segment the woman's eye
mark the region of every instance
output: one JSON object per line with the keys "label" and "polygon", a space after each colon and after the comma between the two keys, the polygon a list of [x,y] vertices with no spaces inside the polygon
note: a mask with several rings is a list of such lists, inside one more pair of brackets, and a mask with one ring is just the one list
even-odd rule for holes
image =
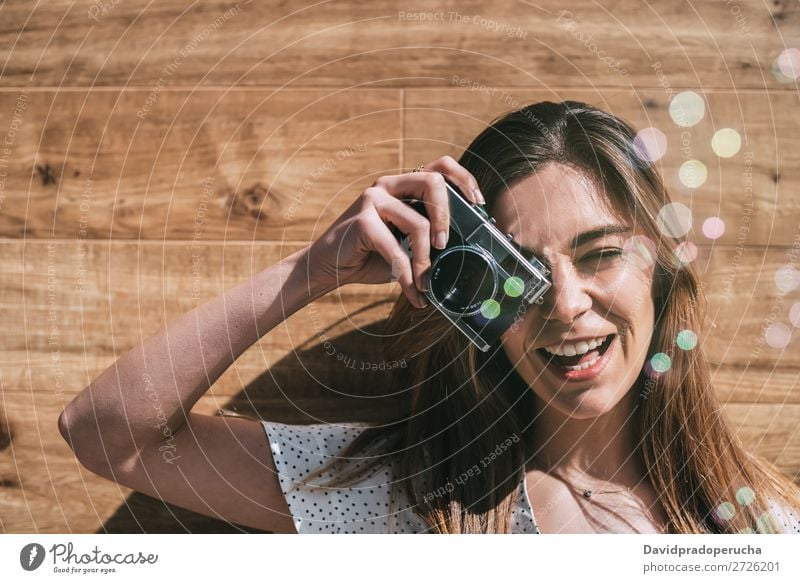
{"label": "woman's eye", "polygon": [[607,248],[594,253],[589,254],[586,258],[588,260],[599,260],[611,258],[619,256],[623,253],[622,249],[614,248]]}

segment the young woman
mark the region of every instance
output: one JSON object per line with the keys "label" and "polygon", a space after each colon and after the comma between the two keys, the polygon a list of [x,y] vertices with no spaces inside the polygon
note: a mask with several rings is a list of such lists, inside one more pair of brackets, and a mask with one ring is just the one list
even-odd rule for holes
{"label": "young woman", "polygon": [[[185,315],[125,355],[80,393],[62,414],[58,425],[79,459],[89,469],[129,487],[201,513],[273,532],[430,532],[453,533],[663,532],[676,533],[800,532],[800,489],[772,466],[745,451],[726,424],[710,382],[710,371],[702,346],[705,298],[694,267],[675,259],[678,239],[665,235],[661,209],[671,201],[659,177],[637,147],[633,130],[621,120],[584,103],[537,103],[497,118],[476,138],[459,161],[444,156],[414,172],[379,178],[314,242],[223,295]],[[293,425],[188,413],[196,401],[239,355],[282,320],[329,291],[349,283],[384,283],[393,277],[403,289],[386,324],[385,352],[409,362],[396,376],[398,388],[410,390],[410,413],[383,427]],[[442,248],[450,223],[443,174],[454,180],[470,203],[483,204],[503,232],[511,233],[516,244],[549,265],[553,286],[488,352],[481,352],[423,297],[431,245]],[[388,222],[411,236],[412,260],[407,258],[389,229]],[[402,201],[409,197],[424,200],[429,220]],[[156,404],[166,423],[152,424]]]}

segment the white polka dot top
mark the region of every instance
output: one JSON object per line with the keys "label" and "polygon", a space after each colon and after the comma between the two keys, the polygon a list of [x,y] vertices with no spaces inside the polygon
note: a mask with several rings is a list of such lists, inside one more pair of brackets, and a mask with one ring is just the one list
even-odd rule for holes
{"label": "white polka dot top", "polygon": [[773,500],[769,499],[768,502],[770,510],[780,526],[782,534],[800,534],[800,511],[796,508],[782,507],[777,505]]}
{"label": "white polka dot top", "polygon": [[[330,424],[292,425],[262,420],[281,486],[298,533],[425,533],[430,531],[425,523],[412,509],[405,495],[392,478],[393,463],[349,486],[337,488],[315,486],[317,479],[308,484],[303,481],[310,472],[329,463],[333,457],[337,457],[366,426],[358,425],[343,426]],[[540,534],[523,477],[520,481],[516,504],[512,512],[511,532],[515,534]],[[800,513],[795,509],[781,509],[770,501],[770,508],[786,533],[800,533]],[[326,472],[322,477],[325,482],[331,476]]]}

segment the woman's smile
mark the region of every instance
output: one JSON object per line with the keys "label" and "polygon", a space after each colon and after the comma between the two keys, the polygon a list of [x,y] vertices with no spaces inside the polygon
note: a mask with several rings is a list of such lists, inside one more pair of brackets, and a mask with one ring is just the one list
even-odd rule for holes
{"label": "woman's smile", "polygon": [[[535,251],[536,256],[550,266],[552,286],[543,298],[542,303],[528,313],[520,326],[509,330],[503,336],[503,346],[510,361],[539,398],[566,414],[584,418],[600,415],[614,407],[633,386],[644,364],[654,328],[654,307],[652,299],[652,266],[632,258],[631,238],[639,236],[631,225],[636,223],[613,209],[589,177],[575,168],[552,163],[506,190],[492,210],[500,229],[513,234],[521,248]],[[592,382],[593,395],[588,398],[584,389],[587,382]],[[562,390],[568,386],[581,390]]]}
{"label": "woman's smile", "polygon": [[587,348],[585,352],[567,356],[555,355],[546,351],[546,349],[537,349],[532,353],[542,359],[545,370],[560,380],[573,382],[591,380],[598,376],[604,371],[616,352],[617,338],[616,334],[608,334],[595,348]]}

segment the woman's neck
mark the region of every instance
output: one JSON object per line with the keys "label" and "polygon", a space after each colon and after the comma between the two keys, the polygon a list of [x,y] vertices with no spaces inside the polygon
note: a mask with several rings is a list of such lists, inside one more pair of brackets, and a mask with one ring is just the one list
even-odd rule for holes
{"label": "woman's neck", "polygon": [[636,484],[645,473],[639,449],[639,439],[637,427],[636,391],[631,389],[611,411],[598,417],[586,419],[577,419],[564,414],[534,396],[537,412],[532,430],[531,468],[556,473],[568,480],[572,479],[588,486],[600,482],[610,482],[623,485]]}

